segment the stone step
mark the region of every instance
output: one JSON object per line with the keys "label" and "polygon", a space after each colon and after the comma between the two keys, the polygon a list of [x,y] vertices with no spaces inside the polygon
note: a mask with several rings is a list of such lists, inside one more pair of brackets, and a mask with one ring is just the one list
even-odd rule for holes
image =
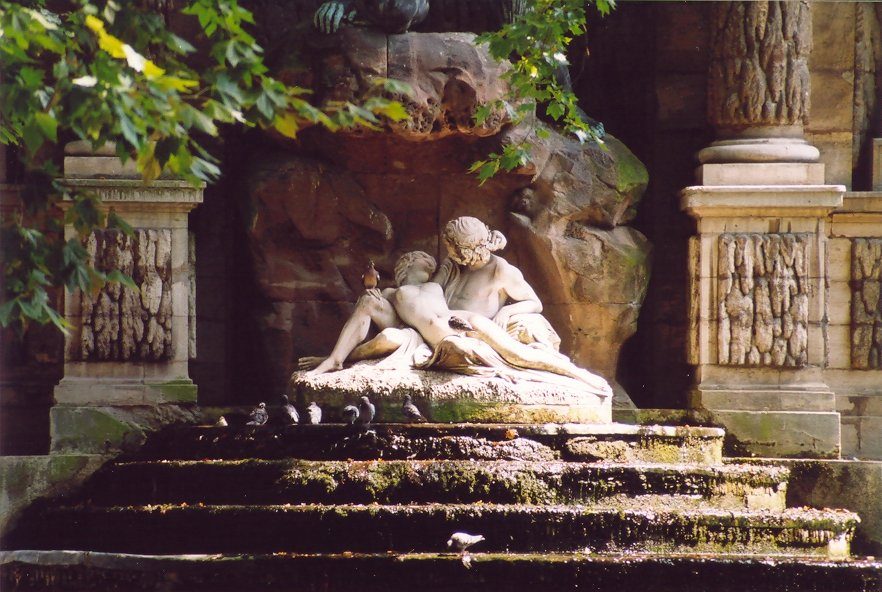
{"label": "stone step", "polygon": [[668,463],[682,463],[708,465],[721,463],[724,431],[716,428],[644,426],[617,424],[375,424],[364,432],[339,424],[322,424],[281,427],[266,426],[216,427],[173,427],[153,435],[134,459],[207,459],[294,458],[317,460],[377,459],[396,460],[507,460],[544,461],[559,460]]}
{"label": "stone step", "polygon": [[676,556],[663,557],[641,555],[603,556],[580,554],[515,554],[473,553],[467,570],[457,554],[416,553],[398,554],[298,554],[280,553],[269,555],[143,555],[74,551],[25,551],[0,552],[0,588],[47,591],[162,590],[166,591],[283,590],[306,592],[389,592],[393,590],[419,590],[423,592],[523,592],[560,592],[564,590],[638,590],[642,592],[675,592],[707,590],[718,592],[875,592],[882,589],[882,563],[873,560],[831,561],[808,557],[801,558]]}
{"label": "stone step", "polygon": [[665,512],[628,509],[598,509],[564,505],[501,505],[473,504],[379,505],[264,505],[242,506],[167,505],[108,507],[80,506],[47,508],[16,533],[6,548],[23,549],[72,549],[136,553],[260,553],[283,552],[325,553],[346,552],[435,552],[443,550],[446,539],[457,530],[486,535],[480,550],[487,552],[705,552],[719,554],[790,554],[847,558],[850,538],[859,519],[851,512],[836,510],[789,509],[782,512],[675,508]]}
{"label": "stone step", "polygon": [[120,462],[108,466],[93,477],[83,498],[96,505],[137,505],[187,502],[191,504],[375,503],[388,504],[417,503],[467,503],[474,502],[546,504],[574,503],[600,505],[664,508],[672,504],[695,507],[711,505],[723,509],[785,509],[787,469],[746,465],[697,466],[681,465],[514,461],[340,461],[254,460]]}

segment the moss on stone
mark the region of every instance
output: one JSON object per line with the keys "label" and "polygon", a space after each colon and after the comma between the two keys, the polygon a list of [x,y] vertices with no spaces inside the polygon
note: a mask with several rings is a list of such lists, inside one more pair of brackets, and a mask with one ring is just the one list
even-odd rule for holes
{"label": "moss on stone", "polygon": [[197,397],[198,387],[189,379],[177,379],[158,383],[148,383],[149,386],[160,391],[165,402],[189,403],[193,403],[197,402]]}

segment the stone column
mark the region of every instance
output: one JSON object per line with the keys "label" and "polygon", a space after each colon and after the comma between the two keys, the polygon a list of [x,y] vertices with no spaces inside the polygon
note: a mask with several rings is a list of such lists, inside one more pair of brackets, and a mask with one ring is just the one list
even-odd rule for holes
{"label": "stone column", "polygon": [[708,120],[717,133],[718,140],[698,154],[701,163],[817,162],[819,151],[803,139],[804,126],[807,122],[810,105],[810,80],[808,62],[812,46],[811,5],[805,1],[737,1],[715,3],[711,57],[708,84]]}
{"label": "stone column", "polygon": [[[102,453],[138,446],[150,430],[173,421],[190,419],[195,412],[196,387],[188,376],[188,361],[195,344],[193,305],[193,267],[188,230],[188,213],[202,201],[202,190],[180,180],[162,179],[145,185],[130,162],[124,167],[109,148],[94,154],[78,142],[66,147],[65,182],[75,189],[100,195],[104,211],[114,210],[134,229],[131,237],[118,230],[104,229],[93,232],[83,243],[95,268],[105,271],[118,269],[132,277],[138,289],[111,282],[92,293],[68,292],[65,299],[65,317],[74,326],[66,338],[64,377],[55,389],[55,405],[51,411],[51,450]],[[71,226],[65,228],[66,239],[78,238]]]}
{"label": "stone column", "polygon": [[742,453],[769,456],[838,456],[840,449],[840,425],[833,392],[826,383],[824,370],[828,362],[828,216],[842,204],[843,185],[826,185],[818,150],[805,142],[802,129],[809,116],[809,80],[808,59],[811,48],[810,5],[806,2],[724,2],[716,5],[715,35],[709,75],[708,114],[719,140],[698,153],[697,185],[682,190],[681,205],[697,222],[698,235],[690,240],[691,297],[689,359],[696,368],[696,384],[690,397],[692,407],[707,410],[742,445]]}

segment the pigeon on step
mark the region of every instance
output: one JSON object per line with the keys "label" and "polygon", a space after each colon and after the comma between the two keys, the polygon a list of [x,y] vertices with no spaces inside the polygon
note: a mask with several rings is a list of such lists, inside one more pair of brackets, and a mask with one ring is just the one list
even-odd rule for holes
{"label": "pigeon on step", "polygon": [[468,549],[470,547],[486,539],[483,535],[473,535],[463,532],[454,532],[451,536],[447,543],[448,548],[452,548],[458,551],[465,553]]}
{"label": "pigeon on step", "polygon": [[427,421],[413,402],[411,395],[405,395],[405,399],[402,406],[402,412],[405,417],[406,421],[413,423],[425,423]]}
{"label": "pigeon on step", "polygon": [[295,425],[299,422],[299,415],[296,409],[289,401],[287,395],[283,394],[279,397],[278,421],[282,426]]}
{"label": "pigeon on step", "polygon": [[358,419],[360,414],[357,406],[351,405],[346,405],[342,411],[342,415],[344,422],[350,425],[354,425]]}
{"label": "pigeon on step", "polygon": [[246,425],[258,426],[266,424],[269,418],[265,403],[261,402],[256,408],[252,410],[249,416],[249,420]]}
{"label": "pigeon on step", "polygon": [[360,399],[359,410],[358,408],[359,414],[357,418],[358,422],[364,426],[368,426],[374,419],[376,411],[375,405],[371,402],[367,396],[362,396]]}
{"label": "pigeon on step", "polygon": [[448,548],[453,548],[461,552],[461,560],[463,564],[467,569],[471,569],[471,558],[468,554],[468,548],[486,539],[481,535],[473,535],[462,532],[454,532],[451,536],[447,543]]}
{"label": "pigeon on step", "polygon": [[310,404],[307,410],[307,423],[312,425],[316,425],[321,422],[322,414],[322,410],[313,400]]}

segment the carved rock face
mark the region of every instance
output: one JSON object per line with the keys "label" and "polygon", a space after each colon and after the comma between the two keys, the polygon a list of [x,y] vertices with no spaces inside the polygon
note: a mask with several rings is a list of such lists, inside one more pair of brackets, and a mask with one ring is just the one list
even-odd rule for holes
{"label": "carved rock face", "polygon": [[474,118],[476,109],[503,97],[508,89],[500,75],[510,67],[491,58],[486,47],[474,44],[474,35],[469,33],[454,33],[385,35],[370,29],[344,28],[327,42],[332,47],[319,50],[313,49],[315,62],[311,72],[288,73],[288,77],[306,82],[305,77],[311,79],[318,99],[326,106],[333,101],[349,101],[359,104],[378,93],[377,78],[388,78],[407,84],[414,92],[409,95],[394,95],[405,107],[410,117],[407,121],[387,124],[388,131],[409,140],[435,140],[453,135],[483,137],[497,134],[509,120],[504,112],[493,112],[482,125],[475,125]]}
{"label": "carved rock face", "polygon": [[[252,212],[248,233],[259,290],[267,305],[255,313],[268,355],[254,362],[265,366],[266,388],[282,388],[300,356],[327,355],[362,290],[361,276],[370,258],[380,273],[380,288],[393,285],[393,265],[400,253],[421,249],[442,260],[447,254],[440,237],[446,222],[460,216],[474,216],[508,236],[508,246],[497,254],[519,267],[544,304],[544,313],[563,339],[562,350],[580,365],[614,380],[620,346],[634,331],[648,280],[648,241],[639,232],[620,225],[630,220],[648,180],[644,166],[618,140],[607,135],[607,151],[581,144],[552,131],[549,138],[536,142],[534,165],[495,177],[482,185],[467,170],[469,164],[524,134],[519,129],[499,133],[501,120],[486,128],[476,128],[467,112],[503,92],[500,66],[490,63],[466,34],[409,34],[388,36],[388,72],[399,71],[418,92],[410,112],[426,116],[409,127],[394,127],[382,133],[325,133],[314,128],[301,135],[296,151],[279,149],[269,155],[255,155],[247,183],[247,209]],[[360,72],[386,71],[386,37],[361,29],[348,44],[340,71],[352,72],[352,63],[362,64]],[[365,55],[374,56],[383,63],[370,67]]]}

